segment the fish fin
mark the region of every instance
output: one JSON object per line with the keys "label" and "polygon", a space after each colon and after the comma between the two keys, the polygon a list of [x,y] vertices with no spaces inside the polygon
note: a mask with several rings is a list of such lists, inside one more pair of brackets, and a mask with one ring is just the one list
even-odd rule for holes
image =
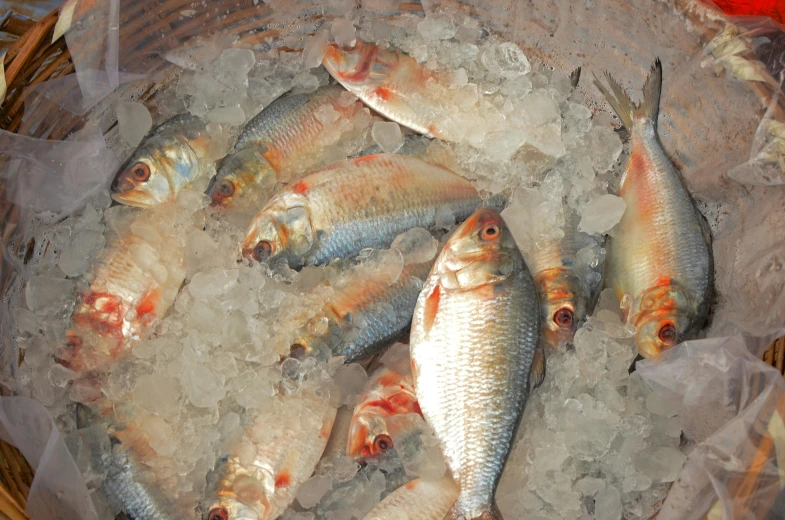
{"label": "fish fin", "polygon": [[535,351],[529,377],[529,387],[530,391],[538,387],[543,382],[545,375],[545,362],[544,349],[541,341],[539,342]]}
{"label": "fish fin", "polygon": [[643,87],[643,100],[639,107],[636,107],[635,116],[644,118],[652,121],[656,130],[661,95],[662,79],[662,65],[660,59],[656,58],[649,75]]}
{"label": "fish fin", "polygon": [[595,75],[594,85],[600,90],[608,102],[619,117],[625,128],[631,131],[633,118],[637,107],[623,89],[610,74],[606,70],[605,76],[610,88],[604,86]]}
{"label": "fish fin", "polygon": [[575,70],[571,72],[569,76],[571,84],[574,90],[575,87],[576,88],[579,83],[581,75],[582,67],[578,66]]}
{"label": "fish fin", "polygon": [[464,511],[459,502],[453,505],[444,518],[444,520],[503,520],[503,518],[497,504],[496,504],[495,500],[476,517],[471,517]]}
{"label": "fish fin", "polygon": [[423,312],[423,325],[426,336],[429,333],[435,321],[439,306],[440,298],[440,285],[437,284],[425,300]]}

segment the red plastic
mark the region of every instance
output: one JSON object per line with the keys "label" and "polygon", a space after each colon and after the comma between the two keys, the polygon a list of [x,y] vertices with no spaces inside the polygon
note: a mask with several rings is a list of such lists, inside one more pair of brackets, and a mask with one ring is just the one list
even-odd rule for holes
{"label": "red plastic", "polygon": [[785,24],[785,0],[712,0],[716,5],[722,9],[725,13],[733,15],[746,15],[767,16],[781,23]]}

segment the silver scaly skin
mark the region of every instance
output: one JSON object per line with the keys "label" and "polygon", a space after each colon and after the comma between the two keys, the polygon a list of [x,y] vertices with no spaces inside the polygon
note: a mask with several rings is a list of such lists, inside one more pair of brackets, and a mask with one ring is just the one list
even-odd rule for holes
{"label": "silver scaly skin", "polygon": [[364,517],[364,520],[398,520],[404,518],[408,520],[443,520],[446,514],[454,503],[458,495],[458,487],[448,475],[438,480],[432,481],[417,479],[402,486],[386,497]]}
{"label": "silver scaly skin", "polygon": [[459,498],[445,519],[501,519],[494,496],[531,389],[541,381],[544,374],[543,353],[540,344],[540,316],[535,286],[516,243],[501,216],[491,209],[482,208],[458,227],[438,258],[419,297],[412,324],[411,351],[417,397],[425,419],[433,428],[440,442],[445,459],[460,490]]}
{"label": "silver scaly skin", "polygon": [[340,162],[311,174],[274,196],[253,220],[242,246],[242,255],[262,262],[283,258],[294,270],[309,265],[322,265],[338,258],[354,257],[365,248],[383,249],[390,246],[397,235],[415,227],[434,229],[438,210],[449,210],[459,222],[469,216],[481,203],[480,195],[471,183],[446,168],[429,164],[416,158],[391,154],[379,154]]}

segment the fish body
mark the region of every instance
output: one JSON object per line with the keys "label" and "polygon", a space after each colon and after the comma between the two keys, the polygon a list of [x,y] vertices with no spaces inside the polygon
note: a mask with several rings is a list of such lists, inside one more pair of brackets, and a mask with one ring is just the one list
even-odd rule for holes
{"label": "fish body", "polygon": [[424,135],[450,141],[461,141],[461,125],[450,124],[462,104],[456,90],[449,89],[450,81],[446,75],[431,70],[398,49],[381,47],[375,44],[358,41],[352,49],[345,49],[336,44],[327,45],[322,63],[330,74],[343,86],[380,114],[404,126]]}
{"label": "fish body", "polygon": [[[297,174],[308,171],[319,165],[325,150],[342,139],[347,140],[356,135],[365,126],[358,117],[365,109],[361,102],[346,93],[340,86],[332,85],[318,89],[315,93],[288,95],[277,99],[246,124],[235,145],[235,152],[229,155],[219,164],[217,173],[207,189],[214,205],[226,206],[253,186],[271,189],[277,180],[287,181]],[[333,109],[335,119],[331,121],[319,113]]]}
{"label": "fish body", "polygon": [[386,497],[365,516],[363,520],[398,520],[402,519],[411,520],[443,520],[458,496],[459,489],[451,477],[446,476],[435,481],[419,479],[407,483],[396,490]]}
{"label": "fish body", "polygon": [[[308,317],[306,323],[295,336],[291,344],[292,355],[296,357],[308,354],[317,354],[326,350],[330,356],[343,356],[348,363],[363,359],[375,354],[407,331],[410,325],[412,313],[425,278],[431,266],[431,262],[404,265],[402,271],[362,266],[350,271],[339,280],[332,295],[324,303],[316,314]],[[326,330],[317,326],[318,322],[327,323]]]}
{"label": "fish body", "polygon": [[440,442],[445,459],[460,490],[459,498],[446,517],[452,519],[501,518],[494,495],[531,389],[541,381],[544,374],[543,354],[540,344],[540,313],[534,283],[516,243],[501,216],[491,209],[482,208],[458,227],[437,259],[417,302],[411,332],[411,357],[417,397],[425,419],[431,426]]}
{"label": "fish body", "polygon": [[122,204],[139,207],[149,207],[175,200],[178,194],[197,180],[206,177],[212,169],[213,162],[211,158],[211,139],[206,130],[206,122],[189,114],[183,114],[170,119],[159,126],[144,140],[117,174],[111,186],[111,195],[114,200]]}
{"label": "fish body", "polygon": [[200,505],[203,520],[275,520],[293,501],[299,486],[311,476],[326,446],[337,410],[328,400],[306,392],[293,395],[280,395],[275,398],[270,409],[258,414],[246,412],[243,437],[240,442],[220,457],[215,467],[208,476],[207,493]]}
{"label": "fish body", "polygon": [[388,248],[398,234],[416,227],[434,229],[439,210],[450,210],[459,222],[469,216],[481,202],[480,195],[471,183],[446,168],[429,164],[415,158],[391,154],[380,154],[343,161],[311,174],[275,195],[253,220],[242,246],[243,255],[261,262],[284,258],[290,267],[297,269],[307,265],[321,265],[336,259],[356,256],[363,248]]}
{"label": "fish body", "polygon": [[598,250],[602,246],[593,236],[577,231],[578,219],[573,213],[563,227],[564,236],[557,240],[549,240],[532,244],[523,251],[526,263],[530,268],[538,293],[541,311],[542,337],[544,344],[552,349],[572,340],[578,327],[592,312],[600,293],[603,267],[600,254],[594,264],[587,264],[579,258],[578,254],[581,249],[589,247]]}
{"label": "fish body", "polygon": [[388,420],[392,417],[410,414],[421,414],[415,391],[411,373],[401,373],[382,366],[370,377],[358,399],[358,403],[355,407],[350,425],[347,446],[347,455],[358,460],[365,461],[378,458],[395,446],[393,439],[403,435],[419,433],[399,431],[401,426],[407,424]]}
{"label": "fish body", "polygon": [[694,338],[706,321],[713,288],[713,265],[710,234],[707,223],[696,207],[678,172],[663,148],[657,133],[657,125],[662,79],[662,67],[658,59],[644,87],[642,105],[635,105],[611,77],[607,76],[613,95],[597,80],[596,85],[601,89],[631,135],[630,156],[623,175],[619,195],[628,205],[608,246],[607,279],[622,302],[628,323],[636,327],[636,340],[639,351],[644,357],[651,357],[685,340]]}
{"label": "fish body", "polygon": [[98,368],[118,358],[143,339],[173,304],[185,276],[184,243],[172,234],[176,232],[167,223],[146,212],[138,215],[137,222],[148,224],[148,228],[159,233],[160,241],[147,239],[130,232],[109,242],[89,277],[89,288],[81,294],[72,314],[72,326],[67,335],[67,345],[58,354],[62,363],[79,372]]}

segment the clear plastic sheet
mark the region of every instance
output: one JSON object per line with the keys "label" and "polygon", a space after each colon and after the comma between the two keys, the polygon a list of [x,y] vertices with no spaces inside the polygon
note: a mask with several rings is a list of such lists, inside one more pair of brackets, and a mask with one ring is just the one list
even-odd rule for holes
{"label": "clear plastic sheet", "polygon": [[87,488],[71,455],[48,410],[38,402],[25,397],[0,397],[0,438],[19,449],[35,471],[35,476],[28,498],[26,512],[32,520],[97,520],[98,518]]}

